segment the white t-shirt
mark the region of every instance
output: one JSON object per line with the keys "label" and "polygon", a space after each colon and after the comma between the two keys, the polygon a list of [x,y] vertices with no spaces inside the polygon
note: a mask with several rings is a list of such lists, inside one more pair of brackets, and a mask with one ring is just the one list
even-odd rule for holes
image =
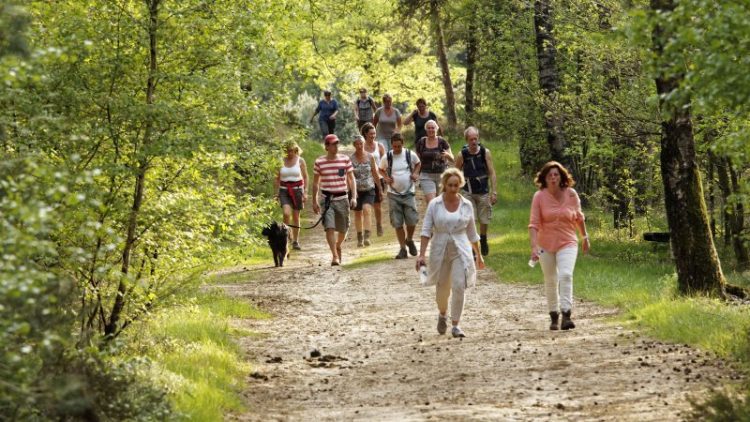
{"label": "white t-shirt", "polygon": [[[415,193],[415,186],[411,179],[411,174],[415,166],[421,162],[418,157],[413,151],[409,151],[411,156],[411,170],[407,163],[405,154],[406,148],[404,148],[400,154],[393,154],[392,163],[391,175],[393,182],[389,187],[387,191],[398,194],[404,194],[408,192]],[[388,175],[388,155],[387,153],[381,158],[380,167],[385,174]]]}

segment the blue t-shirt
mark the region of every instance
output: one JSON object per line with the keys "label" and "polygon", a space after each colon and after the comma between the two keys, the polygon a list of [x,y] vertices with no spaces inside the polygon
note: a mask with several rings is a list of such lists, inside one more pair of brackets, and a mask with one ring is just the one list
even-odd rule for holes
{"label": "blue t-shirt", "polygon": [[338,110],[338,105],[335,99],[328,102],[324,100],[320,100],[317,109],[319,112],[319,121],[328,121],[331,115]]}

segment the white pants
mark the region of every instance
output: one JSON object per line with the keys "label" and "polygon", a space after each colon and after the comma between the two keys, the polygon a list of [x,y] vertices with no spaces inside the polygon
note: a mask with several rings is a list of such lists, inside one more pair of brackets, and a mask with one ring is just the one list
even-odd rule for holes
{"label": "white pants", "polygon": [[465,269],[454,242],[448,241],[446,247],[440,270],[438,281],[436,288],[436,301],[440,314],[445,315],[448,307],[448,300],[452,292],[451,303],[451,319],[454,321],[459,321],[464,307],[466,284],[467,283]]}
{"label": "white pants", "polygon": [[573,272],[577,256],[578,248],[577,247],[568,247],[553,253],[544,251],[540,255],[540,263],[544,275],[545,285],[545,290],[548,306],[550,312],[568,311],[572,310]]}

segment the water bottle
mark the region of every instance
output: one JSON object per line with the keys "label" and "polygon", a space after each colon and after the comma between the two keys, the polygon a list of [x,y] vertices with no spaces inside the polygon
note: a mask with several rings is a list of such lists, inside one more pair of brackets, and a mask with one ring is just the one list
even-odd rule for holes
{"label": "water bottle", "polygon": [[530,268],[534,268],[537,265],[538,261],[538,257],[533,257],[528,260],[528,265]]}
{"label": "water bottle", "polygon": [[424,286],[427,282],[428,278],[428,273],[426,265],[420,265],[419,270],[420,284]]}

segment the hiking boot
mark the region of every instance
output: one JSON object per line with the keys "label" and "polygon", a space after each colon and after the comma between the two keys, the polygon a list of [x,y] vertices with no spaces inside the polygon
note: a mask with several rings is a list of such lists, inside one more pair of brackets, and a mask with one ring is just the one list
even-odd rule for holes
{"label": "hiking boot", "polygon": [[406,248],[401,248],[399,252],[396,256],[395,259],[407,259],[408,257],[407,251]]}
{"label": "hiking boot", "polygon": [[299,241],[293,241],[292,245],[292,249],[297,250],[301,250],[301,248],[298,242]]}
{"label": "hiking boot", "polygon": [[371,233],[369,230],[365,230],[364,233],[364,238],[363,243],[365,247],[370,246],[371,244],[370,237]]}
{"label": "hiking boot", "polygon": [[361,232],[357,232],[357,247],[363,247],[364,245],[363,237],[363,233]]}
{"label": "hiking boot", "polygon": [[417,249],[417,248],[413,240],[409,239],[407,240],[406,241],[406,245],[408,246],[409,252],[412,256],[416,256],[418,252]]}
{"label": "hiking boot", "polygon": [[438,319],[437,328],[438,333],[441,335],[445,334],[447,330],[447,316],[439,315]]}
{"label": "hiking boot", "polygon": [[480,235],[480,248],[482,256],[487,256],[489,252],[489,247],[487,241],[487,236],[485,235]]}
{"label": "hiking boot", "polygon": [[465,334],[461,328],[457,326],[453,326],[452,331],[451,333],[454,338],[462,338],[466,337]]}
{"label": "hiking boot", "polygon": [[555,311],[549,313],[551,321],[550,330],[558,330],[559,328],[559,312]]}
{"label": "hiking boot", "polygon": [[569,311],[564,311],[562,312],[562,316],[561,329],[563,330],[567,330],[575,328],[575,325],[571,319],[571,310],[567,310]]}
{"label": "hiking boot", "polygon": [[377,224],[376,232],[378,237],[383,236],[383,228],[381,224]]}

